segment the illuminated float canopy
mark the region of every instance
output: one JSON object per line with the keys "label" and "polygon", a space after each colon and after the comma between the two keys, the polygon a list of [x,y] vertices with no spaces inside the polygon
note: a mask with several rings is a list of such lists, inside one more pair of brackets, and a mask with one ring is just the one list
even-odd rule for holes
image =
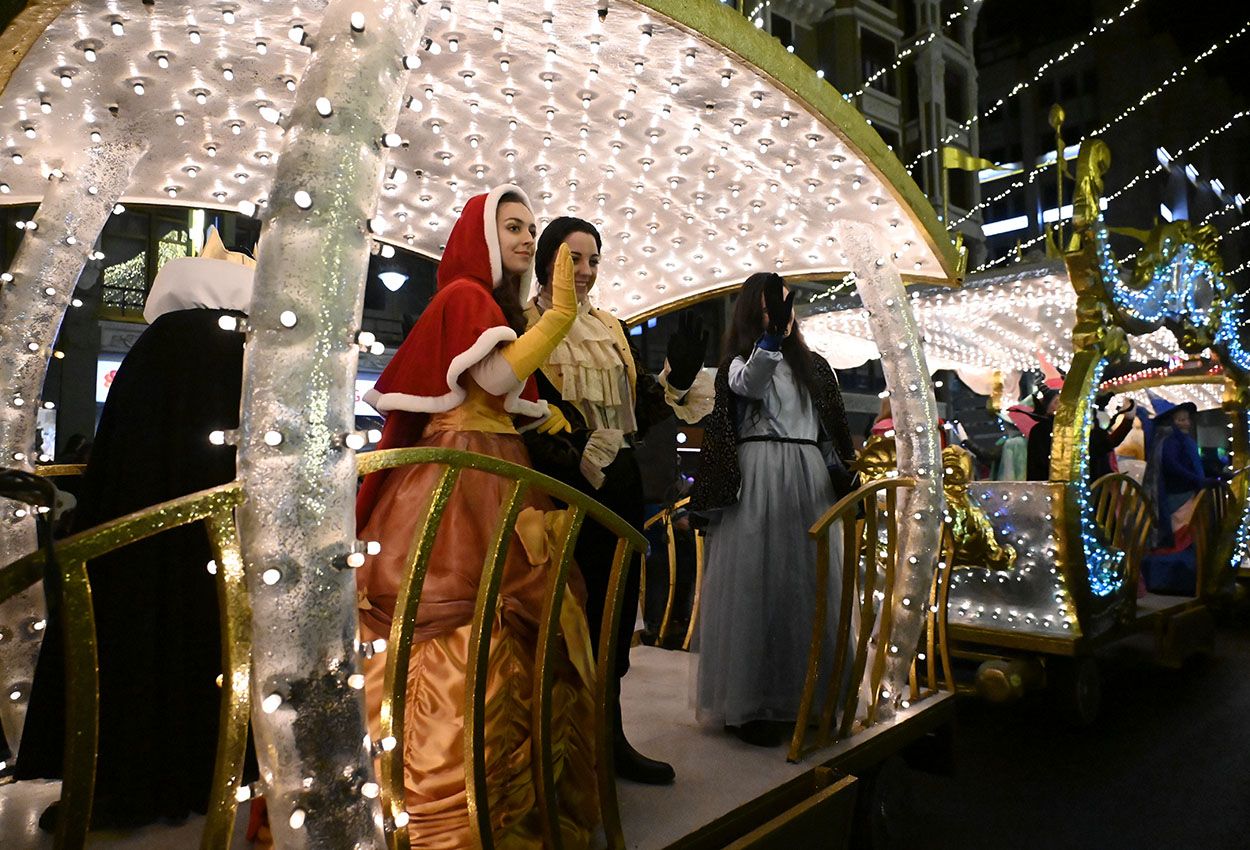
{"label": "illuminated float canopy", "polygon": [[[29,4],[0,41],[0,203],[40,203],[38,233],[24,237],[0,303],[0,349],[21,368],[0,372],[0,453],[29,458],[33,415],[59,319],[112,201],[238,210],[268,218],[248,321],[238,477],[246,492],[238,526],[252,612],[253,704],[279,693],[307,695],[252,717],[264,787],[277,840],[281,846],[381,846],[383,823],[357,682],[356,587],[350,572],[356,471],[351,397],[366,263],[366,234],[435,258],[463,202],[486,188],[514,180],[534,199],[539,220],[572,213],[600,222],[607,244],[597,298],[620,317],[635,320],[736,287],[748,274],[765,269],[829,279],[854,270],[881,337],[895,347],[883,370],[895,400],[900,476],[916,479],[905,502],[912,519],[898,528],[896,598],[921,598],[932,587],[941,515],[936,406],[900,278],[941,284],[959,277],[958,254],[920,190],[861,115],[808,67],[730,8],[711,0],[501,0],[290,2],[43,1]],[[878,720],[892,718],[905,691],[911,659],[901,652],[887,657]],[[926,618],[899,603],[890,612],[896,644],[916,647]],[[3,545],[35,541],[29,517],[7,520]]]}
{"label": "illuminated float canopy", "polygon": [[[923,335],[926,359],[931,370],[953,369],[972,390],[988,395],[999,379],[1008,394],[1018,385],[1020,373],[1040,368],[1039,353],[1064,372],[1069,369],[1073,356],[1072,338],[1077,297],[1062,262],[1034,263],[1003,273],[973,276],[957,291],[912,292],[911,306]],[[880,356],[872,336],[870,319],[862,308],[855,307],[810,315],[801,322],[806,340],[836,368],[852,368]],[[1156,377],[1177,368],[1193,357],[1182,350],[1171,330],[1160,327],[1144,335],[1128,337],[1131,361],[1139,363],[1162,361],[1169,365],[1141,373],[1135,377]],[[1199,409],[1219,409],[1223,396],[1221,381],[1152,387],[1150,392],[1175,403],[1193,401]],[[1148,403],[1145,390],[1129,393],[1139,403]],[[1113,389],[1117,382],[1107,382],[1106,389]]]}
{"label": "illuminated float canopy", "polygon": [[[601,228],[606,244],[599,302],[623,318],[632,318],[733,286],[755,271],[832,275],[849,270],[848,260],[827,232],[833,219],[876,223],[886,235],[897,266],[909,280],[946,281],[955,276],[956,255],[932,210],[874,132],[859,118],[848,130],[832,127],[758,70],[662,16],[666,8],[692,4],[614,2],[601,22],[594,3],[560,0],[537,3],[451,2],[434,3],[424,48],[411,58],[404,109],[393,137],[373,231],[377,238],[435,258],[465,200],[488,187],[511,181],[527,189],[541,222],[564,214],[588,218]],[[0,146],[7,203],[38,203],[52,173],[91,141],[92,126],[110,123],[113,104],[153,142],[123,201],[252,211],[265,204],[289,111],[310,50],[297,41],[315,39],[324,2],[246,4],[223,2],[186,7],[117,0],[106,4],[70,2],[31,48],[0,97]],[[852,111],[816,74],[791,57],[820,97]],[[727,9],[698,9],[713,24]]]}

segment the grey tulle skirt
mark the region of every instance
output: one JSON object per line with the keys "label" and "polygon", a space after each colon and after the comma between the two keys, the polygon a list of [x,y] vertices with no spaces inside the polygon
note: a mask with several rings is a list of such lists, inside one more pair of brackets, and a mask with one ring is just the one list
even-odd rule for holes
{"label": "grey tulle skirt", "polygon": [[[752,720],[794,721],[804,686],[816,597],[816,546],[807,529],[834,503],[834,492],[820,451],[815,446],[755,441],[738,446],[742,483],[738,504],[721,511],[708,530],[706,566],[695,652],[695,704],[700,721],[736,726]],[[824,634],[826,668],[831,662],[836,632],[842,570],[842,544],[840,523],[830,529],[829,619]]]}

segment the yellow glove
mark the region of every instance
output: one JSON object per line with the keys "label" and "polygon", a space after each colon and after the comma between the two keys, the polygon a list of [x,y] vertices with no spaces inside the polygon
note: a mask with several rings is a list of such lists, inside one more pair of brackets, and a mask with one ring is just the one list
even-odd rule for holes
{"label": "yellow glove", "polygon": [[561,433],[572,433],[572,426],[562,412],[559,407],[550,404],[548,418],[535,428],[539,433],[550,435]]}
{"label": "yellow glove", "polygon": [[517,379],[522,381],[539,369],[570,329],[576,316],[577,304],[573,265],[568,245],[561,244],[554,264],[552,286],[552,307],[544,313],[537,323],[518,338],[499,350],[508,363]]}

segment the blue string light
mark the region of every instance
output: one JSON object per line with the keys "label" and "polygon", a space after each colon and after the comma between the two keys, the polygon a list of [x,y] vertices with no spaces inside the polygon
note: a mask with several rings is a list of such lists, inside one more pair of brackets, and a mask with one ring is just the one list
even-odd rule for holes
{"label": "blue string light", "polygon": [[[1080,507],[1080,525],[1083,550],[1091,592],[1100,597],[1105,597],[1117,591],[1122,585],[1122,568],[1126,552],[1108,546],[1096,521],[1095,506],[1088,478],[1089,464],[1089,450],[1079,452],[1079,468],[1078,479],[1075,483]],[[1095,413],[1095,405],[1089,404],[1085,406],[1084,417],[1078,432],[1083,445],[1087,447]],[[1107,358],[1100,358],[1093,371],[1092,386],[1097,388],[1101,383],[1103,373],[1108,362]]]}
{"label": "blue string light", "polygon": [[[1229,569],[1238,570],[1250,551],[1250,497],[1242,500],[1239,522],[1234,534],[1234,543],[1229,565]],[[1250,433],[1250,410],[1242,409],[1240,414],[1243,433]]]}
{"label": "blue string light", "polygon": [[[1215,327],[1209,339],[1231,377],[1242,385],[1250,374],[1250,352],[1242,345],[1241,330],[1246,293],[1231,294],[1224,275],[1211,264],[1195,257],[1197,246],[1183,242],[1172,255],[1170,238],[1162,239],[1160,251],[1170,261],[1155,268],[1148,284],[1142,289],[1135,288],[1122,279],[1110,247],[1107,227],[1100,216],[1094,228],[1096,253],[1104,287],[1117,308],[1137,322],[1155,326],[1167,325],[1179,339],[1186,326],[1203,330]],[[1118,565],[1124,554],[1107,549],[1093,520],[1093,507],[1086,478],[1087,453],[1082,453],[1082,472],[1078,492],[1081,503],[1082,541],[1093,592],[1102,597],[1112,592],[1120,585]],[[1250,552],[1250,498],[1242,500],[1229,567],[1237,570]],[[1239,411],[1243,433],[1250,433],[1250,411]],[[1097,367],[1094,385],[1100,384],[1105,359]],[[1213,317],[1212,307],[1219,311]]]}

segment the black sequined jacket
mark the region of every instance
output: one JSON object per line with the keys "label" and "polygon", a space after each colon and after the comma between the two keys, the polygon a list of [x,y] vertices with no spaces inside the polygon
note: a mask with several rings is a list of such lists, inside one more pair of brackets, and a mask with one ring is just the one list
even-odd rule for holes
{"label": "black sequined jacket", "polygon": [[[715,386],[715,406],[706,423],[700,455],[700,464],[691,495],[691,509],[695,511],[710,511],[727,507],[737,502],[741,483],[737,446],[737,397],[729,387],[729,361],[718,369]],[[812,355],[813,374],[818,390],[814,402],[820,422],[820,443],[831,446],[842,466],[830,466],[836,496],[840,498],[854,488],[851,468],[855,455],[837,376],[822,356]]]}

